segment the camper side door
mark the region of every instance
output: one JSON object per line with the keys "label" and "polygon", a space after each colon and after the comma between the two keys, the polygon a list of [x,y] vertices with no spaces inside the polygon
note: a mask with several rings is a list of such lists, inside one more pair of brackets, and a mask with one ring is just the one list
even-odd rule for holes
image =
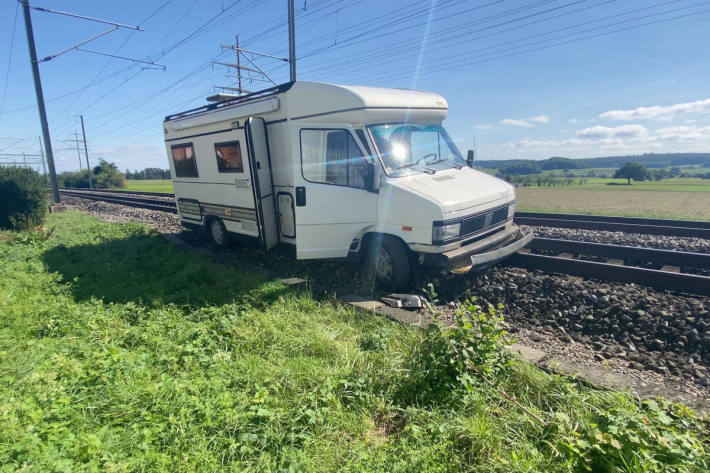
{"label": "camper side door", "polygon": [[292,130],[294,141],[297,145],[294,150],[294,171],[297,259],[332,258],[346,257],[354,239],[359,237],[366,228],[375,224],[377,216],[377,194],[366,190],[369,155],[352,127],[342,126],[325,127],[304,125]]}

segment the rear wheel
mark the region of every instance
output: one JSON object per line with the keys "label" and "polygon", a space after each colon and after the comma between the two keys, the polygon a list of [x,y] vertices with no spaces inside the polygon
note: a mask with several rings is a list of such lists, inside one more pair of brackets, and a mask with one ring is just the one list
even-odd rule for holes
{"label": "rear wheel", "polygon": [[208,222],[207,232],[210,240],[215,246],[221,248],[226,248],[229,243],[229,236],[223,223],[220,219],[213,219]]}
{"label": "rear wheel", "polygon": [[410,267],[409,256],[402,242],[391,236],[385,235],[380,237],[375,237],[370,241],[370,245],[367,262],[369,269],[374,275],[375,280],[378,286],[391,290],[398,290],[406,286],[410,277]]}

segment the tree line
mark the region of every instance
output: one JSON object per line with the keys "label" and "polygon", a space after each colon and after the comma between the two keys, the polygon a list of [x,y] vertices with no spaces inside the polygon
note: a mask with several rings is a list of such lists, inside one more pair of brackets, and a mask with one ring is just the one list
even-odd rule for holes
{"label": "tree line", "polygon": [[579,158],[575,159],[560,157],[552,157],[542,160],[523,159],[491,160],[476,161],[478,167],[498,169],[504,175],[511,174],[516,175],[535,174],[548,170],[566,170],[593,168],[621,168],[626,162],[636,162],[648,168],[664,168],[688,165],[697,165],[710,168],[710,153],[648,153],[639,155],[615,156],[592,158]]}
{"label": "tree line", "polygon": [[146,168],[142,170],[131,171],[127,168],[124,173],[125,179],[132,180],[167,180],[171,179],[170,169],[150,168]]}

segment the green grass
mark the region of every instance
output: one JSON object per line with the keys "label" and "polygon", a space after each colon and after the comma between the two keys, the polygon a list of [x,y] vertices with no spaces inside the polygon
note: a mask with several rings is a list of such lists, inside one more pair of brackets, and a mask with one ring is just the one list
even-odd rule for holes
{"label": "green grass", "polygon": [[[302,293],[295,293],[260,272],[208,261],[192,253],[181,253],[143,225],[102,223],[78,213],[51,214],[47,226],[56,228],[48,240],[36,234],[0,233],[0,472],[274,471],[431,472],[489,471],[510,473],[528,471],[566,472],[599,465],[583,459],[573,450],[596,444],[605,453],[619,438],[624,453],[609,452],[609,458],[626,458],[629,471],[708,471],[707,434],[683,408],[671,408],[672,418],[622,393],[585,387],[568,378],[546,374],[527,364],[516,361],[511,375],[497,379],[498,388],[476,383],[466,392],[455,382],[441,390],[442,398],[425,400],[420,394],[423,366],[431,360],[424,332]],[[545,427],[499,393],[501,389],[547,423]],[[645,447],[645,432],[653,432]]]}
{"label": "green grass", "polygon": [[636,182],[634,181],[629,185],[625,179],[587,178],[587,183],[578,187],[583,187],[584,189],[609,190],[650,191],[692,192],[710,192],[710,179],[690,178],[678,178],[666,179],[658,181],[646,181]]}
{"label": "green grass", "polygon": [[665,184],[653,182],[628,185],[611,186],[600,183],[584,186],[568,186],[529,188],[516,188],[517,211],[573,213],[697,220],[710,220],[710,185],[703,191],[699,188],[692,190],[693,184],[670,182]]}
{"label": "green grass", "polygon": [[126,180],[126,187],[117,189],[117,190],[130,191],[153,192],[170,193],[174,192],[173,184],[171,180],[159,180]]}

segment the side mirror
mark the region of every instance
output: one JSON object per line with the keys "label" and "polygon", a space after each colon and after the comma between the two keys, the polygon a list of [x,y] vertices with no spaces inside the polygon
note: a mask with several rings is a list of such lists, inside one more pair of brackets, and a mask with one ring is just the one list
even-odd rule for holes
{"label": "side mirror", "polygon": [[474,151],[469,149],[467,153],[466,164],[467,162],[468,167],[473,168],[474,163],[474,159],[475,155],[474,156]]}
{"label": "side mirror", "polygon": [[375,172],[375,168],[374,163],[369,161],[365,161],[366,164],[364,180],[365,189],[370,192],[374,191]]}

